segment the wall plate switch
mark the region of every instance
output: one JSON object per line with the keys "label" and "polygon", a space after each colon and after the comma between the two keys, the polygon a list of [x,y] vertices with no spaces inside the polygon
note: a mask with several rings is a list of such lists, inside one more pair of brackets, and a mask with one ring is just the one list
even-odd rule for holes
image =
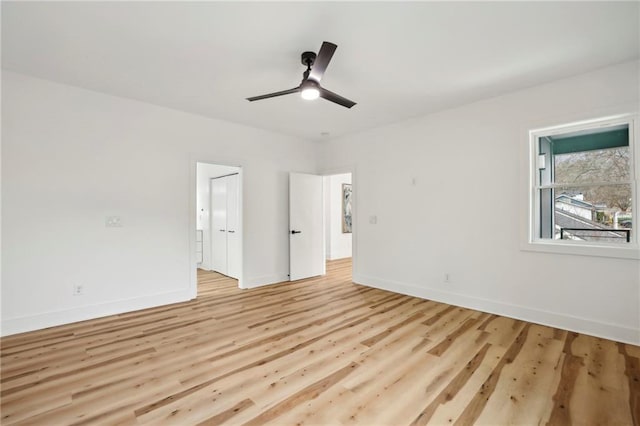
{"label": "wall plate switch", "polygon": [[120,216],[107,216],[105,220],[105,226],[108,227],[122,227],[122,220]]}

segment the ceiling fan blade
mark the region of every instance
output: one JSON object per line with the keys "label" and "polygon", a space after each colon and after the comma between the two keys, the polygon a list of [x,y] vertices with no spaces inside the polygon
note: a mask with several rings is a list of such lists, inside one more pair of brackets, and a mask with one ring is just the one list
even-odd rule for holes
{"label": "ceiling fan blade", "polygon": [[356,103],[350,100],[328,90],[323,88],[319,88],[320,93],[319,96],[325,99],[343,106],[347,108],[353,107]]}
{"label": "ceiling fan blade", "polygon": [[325,41],[322,45],[314,62],[308,78],[315,80],[316,82],[320,82],[334,53],[337,48],[337,45]]}
{"label": "ceiling fan blade", "polygon": [[298,85],[298,87],[282,91],[272,93],[263,95],[246,98],[249,101],[255,101],[269,98],[281,96],[289,94],[292,94],[300,91],[300,87]]}

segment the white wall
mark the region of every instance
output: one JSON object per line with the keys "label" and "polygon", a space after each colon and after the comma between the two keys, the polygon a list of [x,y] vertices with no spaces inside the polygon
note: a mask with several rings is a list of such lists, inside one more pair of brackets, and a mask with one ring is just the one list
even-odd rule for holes
{"label": "white wall", "polygon": [[231,166],[213,164],[197,163],[196,218],[196,227],[203,231],[203,262],[198,266],[208,271],[212,269],[211,260],[211,248],[210,215],[211,204],[210,191],[210,179],[239,172],[239,168]]}
{"label": "white wall", "polygon": [[[355,189],[357,233],[353,242],[358,258],[354,272],[354,281],[364,284],[607,337],[640,344],[640,261],[599,257],[538,253],[521,250],[528,206],[528,169],[527,150],[529,129],[618,113],[638,111],[639,63],[631,62],[408,121],[335,140],[322,147],[320,170],[356,165]],[[377,224],[368,223],[372,215],[377,215]],[[450,276],[450,283],[443,282],[447,272]]]}
{"label": "white wall", "polygon": [[342,174],[326,176],[324,177],[325,199],[325,237],[326,259],[331,260],[352,257],[352,233],[342,233],[342,184],[351,184],[351,173]]}
{"label": "white wall", "polygon": [[[244,275],[247,287],[285,280],[288,268],[288,171],[356,169],[354,185],[357,260],[353,277],[356,282],[640,344],[640,261],[521,251],[527,202],[527,134],[528,129],[638,109],[638,62],[632,62],[336,140],[320,147],[289,137],[3,71],[2,80],[2,335],[193,298],[195,203],[196,161],[243,166],[244,179]],[[111,214],[123,217],[123,228],[105,228],[104,219]],[[71,296],[72,283],[85,283],[85,296]],[[467,206],[481,206],[470,218]],[[443,283],[444,273],[450,274],[451,283]],[[321,164],[314,164],[319,150]],[[368,222],[376,214],[378,224]]]}
{"label": "white wall", "polygon": [[[235,165],[243,167],[244,249],[244,284],[252,286],[286,280],[288,271],[288,171],[315,172],[315,145],[294,138],[116,97],[3,71],[2,76],[2,331],[3,335],[189,299],[195,295],[195,242],[196,212],[195,203],[196,161]],[[122,216],[123,228],[105,228],[105,216]],[[85,296],[72,296],[73,283],[85,284]]]}

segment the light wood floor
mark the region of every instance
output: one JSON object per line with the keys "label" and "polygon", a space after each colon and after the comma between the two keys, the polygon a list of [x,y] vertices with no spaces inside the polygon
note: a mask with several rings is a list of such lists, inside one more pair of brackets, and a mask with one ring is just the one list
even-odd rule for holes
{"label": "light wood floor", "polygon": [[640,420],[640,347],[633,346],[351,284],[349,260],[331,262],[325,277],[249,290],[237,290],[234,281],[214,273],[200,272],[198,300],[2,338],[1,342],[1,424],[204,424],[289,425],[312,424],[413,425],[524,424],[637,425]]}

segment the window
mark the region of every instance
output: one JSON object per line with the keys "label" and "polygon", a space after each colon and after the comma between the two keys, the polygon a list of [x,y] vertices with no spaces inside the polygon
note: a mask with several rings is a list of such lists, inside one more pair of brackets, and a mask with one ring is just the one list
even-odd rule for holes
{"label": "window", "polygon": [[633,117],[625,116],[531,131],[531,172],[532,190],[530,243],[552,244],[562,246],[637,248],[638,239],[636,232],[638,225],[634,209],[637,200],[634,176],[635,167],[633,139],[634,125]]}

